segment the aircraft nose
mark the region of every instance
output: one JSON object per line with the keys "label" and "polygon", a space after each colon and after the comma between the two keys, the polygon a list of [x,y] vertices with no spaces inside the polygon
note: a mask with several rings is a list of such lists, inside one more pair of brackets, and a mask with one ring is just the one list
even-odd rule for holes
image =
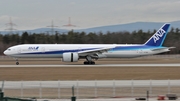
{"label": "aircraft nose", "polygon": [[6,55],[8,55],[8,54],[6,49],[3,53]]}

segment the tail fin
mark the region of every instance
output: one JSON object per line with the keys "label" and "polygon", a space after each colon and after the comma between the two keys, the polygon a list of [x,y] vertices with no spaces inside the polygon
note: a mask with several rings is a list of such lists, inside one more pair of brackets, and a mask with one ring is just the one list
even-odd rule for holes
{"label": "tail fin", "polygon": [[168,30],[170,26],[171,25],[167,23],[165,24],[151,37],[145,44],[145,45],[154,46],[162,46],[163,43],[165,39],[168,32]]}

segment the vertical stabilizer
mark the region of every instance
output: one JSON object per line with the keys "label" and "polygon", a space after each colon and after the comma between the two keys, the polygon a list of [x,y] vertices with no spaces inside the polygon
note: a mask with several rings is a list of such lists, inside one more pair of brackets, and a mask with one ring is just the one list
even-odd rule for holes
{"label": "vertical stabilizer", "polygon": [[170,26],[171,25],[167,23],[165,24],[151,37],[145,44],[145,45],[154,46],[162,46],[163,43],[165,39],[168,32],[168,30]]}

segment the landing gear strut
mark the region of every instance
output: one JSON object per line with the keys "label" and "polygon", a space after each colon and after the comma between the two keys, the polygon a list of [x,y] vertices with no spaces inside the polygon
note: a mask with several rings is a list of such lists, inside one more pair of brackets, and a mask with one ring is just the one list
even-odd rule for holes
{"label": "landing gear strut", "polygon": [[19,62],[17,58],[16,61],[16,65],[19,65]]}
{"label": "landing gear strut", "polygon": [[89,56],[87,56],[86,59],[88,61],[84,61],[85,66],[86,65],[90,64],[88,65],[95,64],[95,62],[91,60],[93,59]]}

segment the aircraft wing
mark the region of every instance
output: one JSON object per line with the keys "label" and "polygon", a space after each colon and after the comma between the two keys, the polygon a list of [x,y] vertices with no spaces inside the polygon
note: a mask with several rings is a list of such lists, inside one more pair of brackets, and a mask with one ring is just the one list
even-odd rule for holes
{"label": "aircraft wing", "polygon": [[152,49],[152,51],[157,51],[167,49],[171,49],[176,47],[163,47],[161,48]]}
{"label": "aircraft wing", "polygon": [[116,47],[114,46],[111,46],[107,47],[103,47],[95,49],[82,51],[79,51],[78,54],[85,54],[92,55],[93,54],[106,52],[111,49]]}

